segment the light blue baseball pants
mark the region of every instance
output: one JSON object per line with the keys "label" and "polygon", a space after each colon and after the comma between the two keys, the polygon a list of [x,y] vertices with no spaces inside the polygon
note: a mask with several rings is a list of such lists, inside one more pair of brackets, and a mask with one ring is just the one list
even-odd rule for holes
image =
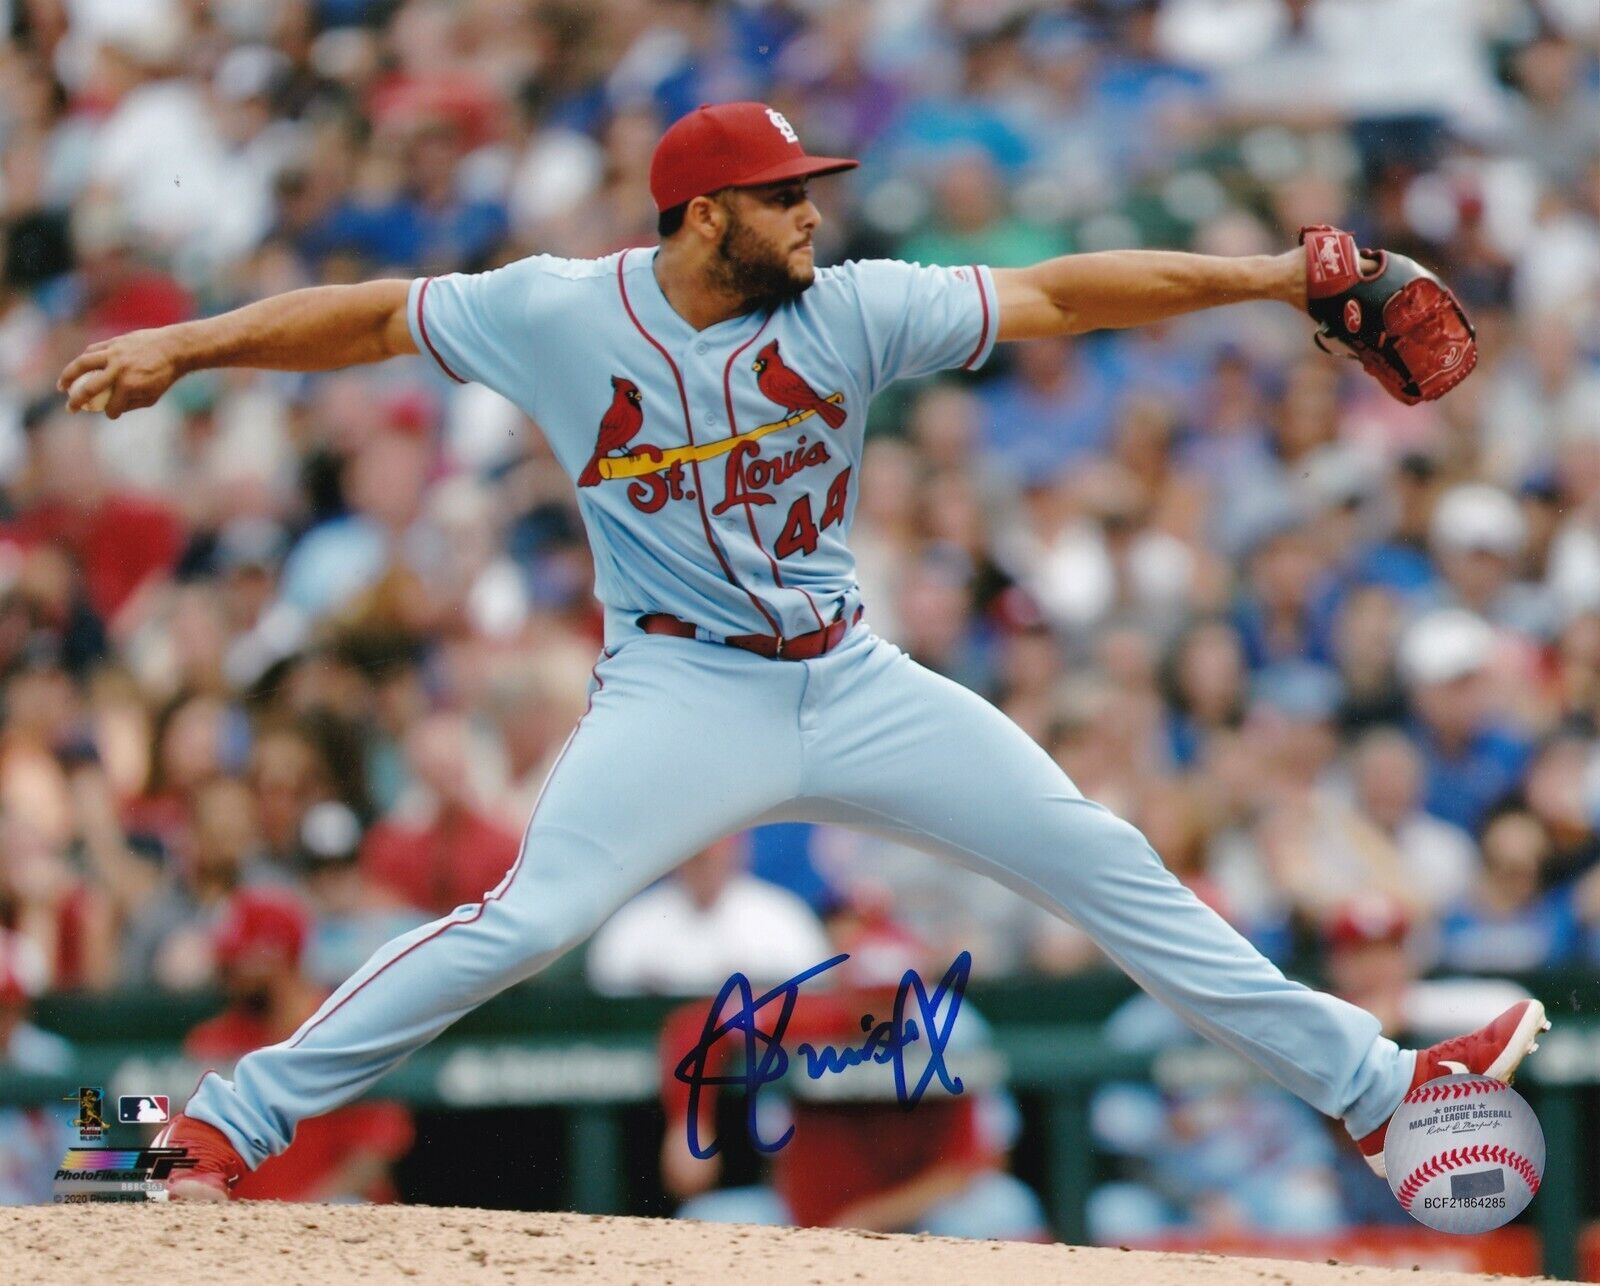
{"label": "light blue baseball pants", "polygon": [[360,1095],[392,1067],[475,1007],[579,945],[625,901],[716,838],[764,822],[792,819],[839,823],[919,846],[981,872],[1083,928],[1114,962],[1202,1034],[1236,1052],[1359,1137],[1384,1121],[1409,1085],[1415,1056],[1382,1036],[1373,1015],[1290,980],[1169,873],[1136,828],[1083,797],[1045,752],[981,697],[923,668],[861,624],[831,654],[806,662],[775,661],[714,643],[643,634],[621,638],[596,664],[591,704],[545,783],[514,866],[485,898],[395,939],[377,951],[290,1039],[241,1058],[231,1082],[215,1072],[204,1075],[186,1111],[222,1129],[252,1166],[288,1147],[298,1120],[326,1112]]}

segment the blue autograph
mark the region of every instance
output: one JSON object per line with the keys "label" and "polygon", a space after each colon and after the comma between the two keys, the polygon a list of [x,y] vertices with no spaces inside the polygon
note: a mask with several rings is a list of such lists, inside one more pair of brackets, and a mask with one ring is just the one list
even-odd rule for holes
{"label": "blue autograph", "polygon": [[[686,1128],[690,1154],[702,1160],[716,1155],[721,1147],[717,1138],[702,1146],[699,1135],[700,1095],[704,1087],[733,1085],[745,1088],[746,1129],[751,1143],[759,1152],[772,1153],[784,1147],[794,1135],[792,1123],[779,1139],[770,1143],[761,1138],[757,1120],[757,1103],[761,1088],[786,1076],[790,1057],[781,1043],[804,983],[849,959],[843,953],[806,970],[757,998],[746,976],[737,972],[727,980],[708,1012],[699,1043],[679,1062],[674,1075],[690,1087]],[[817,1049],[806,1042],[798,1046],[809,1078],[815,1080],[863,1063],[893,1064],[897,1101],[908,1110],[918,1103],[936,1076],[949,1094],[963,1093],[963,1081],[949,1073],[944,1056],[964,995],[972,964],[970,952],[961,951],[931,995],[916,972],[908,969],[898,987],[891,1019],[876,1023],[869,1013],[860,1023],[867,1037],[859,1047]],[[707,1072],[707,1061],[717,1041],[735,1031],[743,1035],[744,1068],[740,1074],[714,1075]],[[925,1043],[928,1061],[914,1084],[909,1085],[904,1056],[908,1045]],[[779,1006],[769,1032],[756,1020],[763,1009],[775,1003]],[[725,1018],[722,1011],[735,994],[741,999],[738,1008]],[[906,1009],[914,997],[918,1016],[906,1017]]]}

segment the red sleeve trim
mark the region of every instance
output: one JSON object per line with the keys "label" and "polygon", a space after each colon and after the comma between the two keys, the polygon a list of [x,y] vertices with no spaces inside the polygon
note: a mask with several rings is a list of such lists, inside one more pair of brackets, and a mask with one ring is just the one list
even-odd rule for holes
{"label": "red sleeve trim", "polygon": [[448,377],[458,383],[468,382],[455,373],[444,360],[430,338],[425,320],[424,303],[428,288],[434,278],[430,277],[424,280],[417,294],[417,313],[418,331],[429,353]]}
{"label": "red sleeve trim", "polygon": [[963,365],[962,369],[970,369],[983,352],[989,335],[990,325],[990,307],[980,268],[976,265],[970,265],[979,294],[982,313],[982,321],[979,339],[972,353]]}

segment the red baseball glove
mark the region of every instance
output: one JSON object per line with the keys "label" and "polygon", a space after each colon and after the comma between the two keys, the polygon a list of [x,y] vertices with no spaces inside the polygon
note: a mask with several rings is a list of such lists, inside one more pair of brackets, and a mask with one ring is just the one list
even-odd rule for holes
{"label": "red baseball glove", "polygon": [[[1323,224],[1301,228],[1300,239],[1306,250],[1308,311],[1319,326],[1315,341],[1327,352],[1329,340],[1341,343],[1390,394],[1407,405],[1437,399],[1463,381],[1478,363],[1474,329],[1456,297],[1435,275],[1407,257],[1378,250],[1358,251],[1352,234]],[[1374,270],[1362,271],[1362,254],[1378,262]]]}

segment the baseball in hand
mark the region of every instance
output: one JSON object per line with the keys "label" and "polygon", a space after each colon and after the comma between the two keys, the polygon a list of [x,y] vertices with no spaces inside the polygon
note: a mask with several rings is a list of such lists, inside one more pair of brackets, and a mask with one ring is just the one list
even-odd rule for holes
{"label": "baseball in hand", "polygon": [[[104,412],[109,403],[112,390],[110,384],[77,408],[82,412],[95,413]],[[97,373],[89,370],[77,377],[69,390],[69,402],[78,395],[82,386]]]}

